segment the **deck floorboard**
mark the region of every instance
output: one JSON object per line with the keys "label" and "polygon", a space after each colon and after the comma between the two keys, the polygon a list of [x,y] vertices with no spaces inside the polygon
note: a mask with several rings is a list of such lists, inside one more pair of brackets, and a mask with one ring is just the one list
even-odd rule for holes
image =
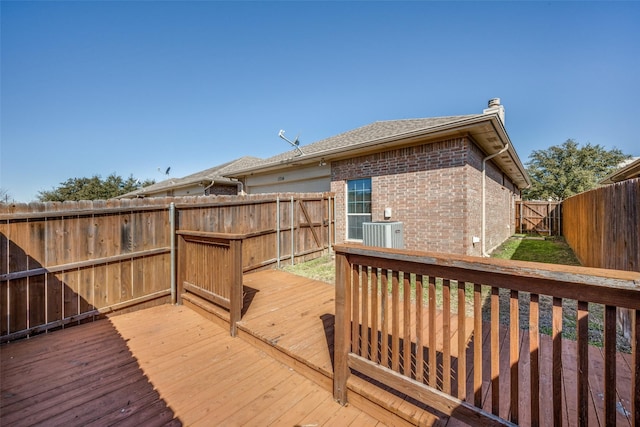
{"label": "deck floorboard", "polygon": [[226,330],[207,320],[188,308],[166,305],[109,318],[2,345],[0,349],[1,367],[0,424],[16,426],[37,425],[63,425],[67,426],[104,425],[204,425],[278,425],[278,420],[285,420],[292,424],[336,425],[335,420],[345,421],[343,425],[367,419],[368,415],[352,406],[343,407],[333,401],[331,394],[316,384],[242,340],[231,338]]}

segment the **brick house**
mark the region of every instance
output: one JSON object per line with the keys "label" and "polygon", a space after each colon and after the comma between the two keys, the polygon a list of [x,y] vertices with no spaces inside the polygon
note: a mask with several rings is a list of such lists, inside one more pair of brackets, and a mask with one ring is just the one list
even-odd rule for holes
{"label": "brick house", "polygon": [[380,121],[301,147],[229,172],[226,177],[241,180],[247,193],[302,192],[330,191],[335,193],[336,242],[362,240],[362,222],[389,220],[403,222],[405,248],[410,249],[481,256],[499,245],[515,231],[514,215],[515,201],[520,199],[520,191],[531,183],[504,127],[504,108],[498,99],[492,99],[482,114],[419,119]]}

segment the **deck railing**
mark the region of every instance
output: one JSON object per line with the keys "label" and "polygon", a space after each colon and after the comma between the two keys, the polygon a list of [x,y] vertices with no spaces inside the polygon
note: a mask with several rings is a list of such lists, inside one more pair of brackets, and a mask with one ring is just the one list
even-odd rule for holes
{"label": "deck railing", "polygon": [[[354,370],[446,414],[476,424],[528,424],[532,425],[593,424],[615,425],[621,421],[640,426],[640,357],[638,347],[640,339],[640,273],[414,252],[338,244],[336,251],[336,310],[334,396],[340,403],[347,403],[348,376]],[[632,309],[634,323],[631,347],[620,353],[616,348],[624,345],[616,335],[616,308]],[[605,396],[590,396],[590,385],[598,381]],[[589,345],[600,330],[602,350]],[[599,351],[604,357],[604,364],[593,358]],[[602,318],[601,328],[595,325]]]}
{"label": "deck railing", "polygon": [[243,290],[242,277],[243,273],[242,252],[243,240],[249,238],[249,234],[235,234],[192,231],[178,231],[178,303],[180,303],[184,292],[192,293],[229,311],[230,334],[235,337],[237,329],[236,324],[240,320],[243,302]]}

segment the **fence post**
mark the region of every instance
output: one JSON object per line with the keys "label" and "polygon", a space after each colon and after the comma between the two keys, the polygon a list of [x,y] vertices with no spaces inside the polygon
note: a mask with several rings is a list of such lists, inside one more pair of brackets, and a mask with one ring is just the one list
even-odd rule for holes
{"label": "fence post", "polygon": [[332,238],[331,229],[332,220],[331,203],[331,195],[328,195],[327,201],[328,209],[328,222],[327,226],[328,234],[328,254],[331,255],[332,251],[332,243],[331,236]]}
{"label": "fence post", "polygon": [[169,208],[170,236],[170,269],[171,299],[171,303],[175,305],[177,300],[176,283],[176,249],[175,234],[176,230],[175,213],[175,203],[171,201]]}
{"label": "fence post", "polygon": [[351,309],[351,285],[350,280],[351,276],[349,263],[344,253],[336,253],[336,269],[335,288],[336,296],[335,301],[336,305],[335,322],[334,361],[335,361],[334,374],[334,399],[344,406],[347,402],[347,381],[349,374],[348,359],[348,355],[351,345],[350,331]]}
{"label": "fence post", "polygon": [[279,270],[280,266],[280,201],[279,194],[276,198],[276,249],[277,267]]}
{"label": "fence post", "polygon": [[177,251],[177,257],[176,286],[176,305],[182,305],[182,294],[184,291],[184,285],[185,269],[187,268],[186,259],[186,246],[184,236],[178,236]]}
{"label": "fence post", "polygon": [[519,233],[522,234],[522,223],[523,211],[522,213],[523,206],[523,202],[520,200],[518,204],[519,209],[518,207],[519,226]]}
{"label": "fence post", "polygon": [[294,210],[295,205],[294,196],[291,196],[291,205],[290,209],[291,217],[291,266],[295,265],[295,260],[294,262],[295,254],[295,227],[294,229],[295,223],[294,216],[295,208]]}
{"label": "fence post", "polygon": [[231,257],[230,268],[230,281],[231,285],[230,294],[230,335],[234,338],[237,334],[237,322],[240,322],[243,303],[243,285],[242,281],[243,277],[242,270],[242,240],[230,240],[230,253]]}

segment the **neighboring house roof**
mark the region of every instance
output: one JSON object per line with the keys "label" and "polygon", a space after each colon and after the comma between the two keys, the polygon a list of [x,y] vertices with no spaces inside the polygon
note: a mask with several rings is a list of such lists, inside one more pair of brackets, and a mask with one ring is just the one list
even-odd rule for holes
{"label": "neighboring house roof", "polygon": [[299,147],[303,154],[297,148],[261,161],[243,169],[237,169],[232,173],[226,175],[238,178],[258,173],[277,170],[285,166],[309,164],[322,160],[326,161],[347,158],[373,151],[391,148],[422,140],[428,137],[439,137],[470,135],[487,154],[498,152],[505,144],[509,144],[509,150],[493,159],[496,164],[508,175],[519,188],[525,188],[532,183],[510,141],[499,115],[495,113],[415,119],[380,121],[304,146]]}
{"label": "neighboring house roof", "polygon": [[250,167],[262,159],[256,157],[246,156],[181,178],[172,178],[150,185],[120,196],[120,198],[142,197],[156,194],[160,192],[173,190],[199,184],[205,187],[215,184],[220,185],[237,185],[238,181],[224,176],[236,170]]}
{"label": "neighboring house roof", "polygon": [[621,167],[611,174],[603,179],[599,184],[612,184],[618,182],[623,181],[634,178],[640,177],[640,157],[630,159],[626,162],[623,163]]}

